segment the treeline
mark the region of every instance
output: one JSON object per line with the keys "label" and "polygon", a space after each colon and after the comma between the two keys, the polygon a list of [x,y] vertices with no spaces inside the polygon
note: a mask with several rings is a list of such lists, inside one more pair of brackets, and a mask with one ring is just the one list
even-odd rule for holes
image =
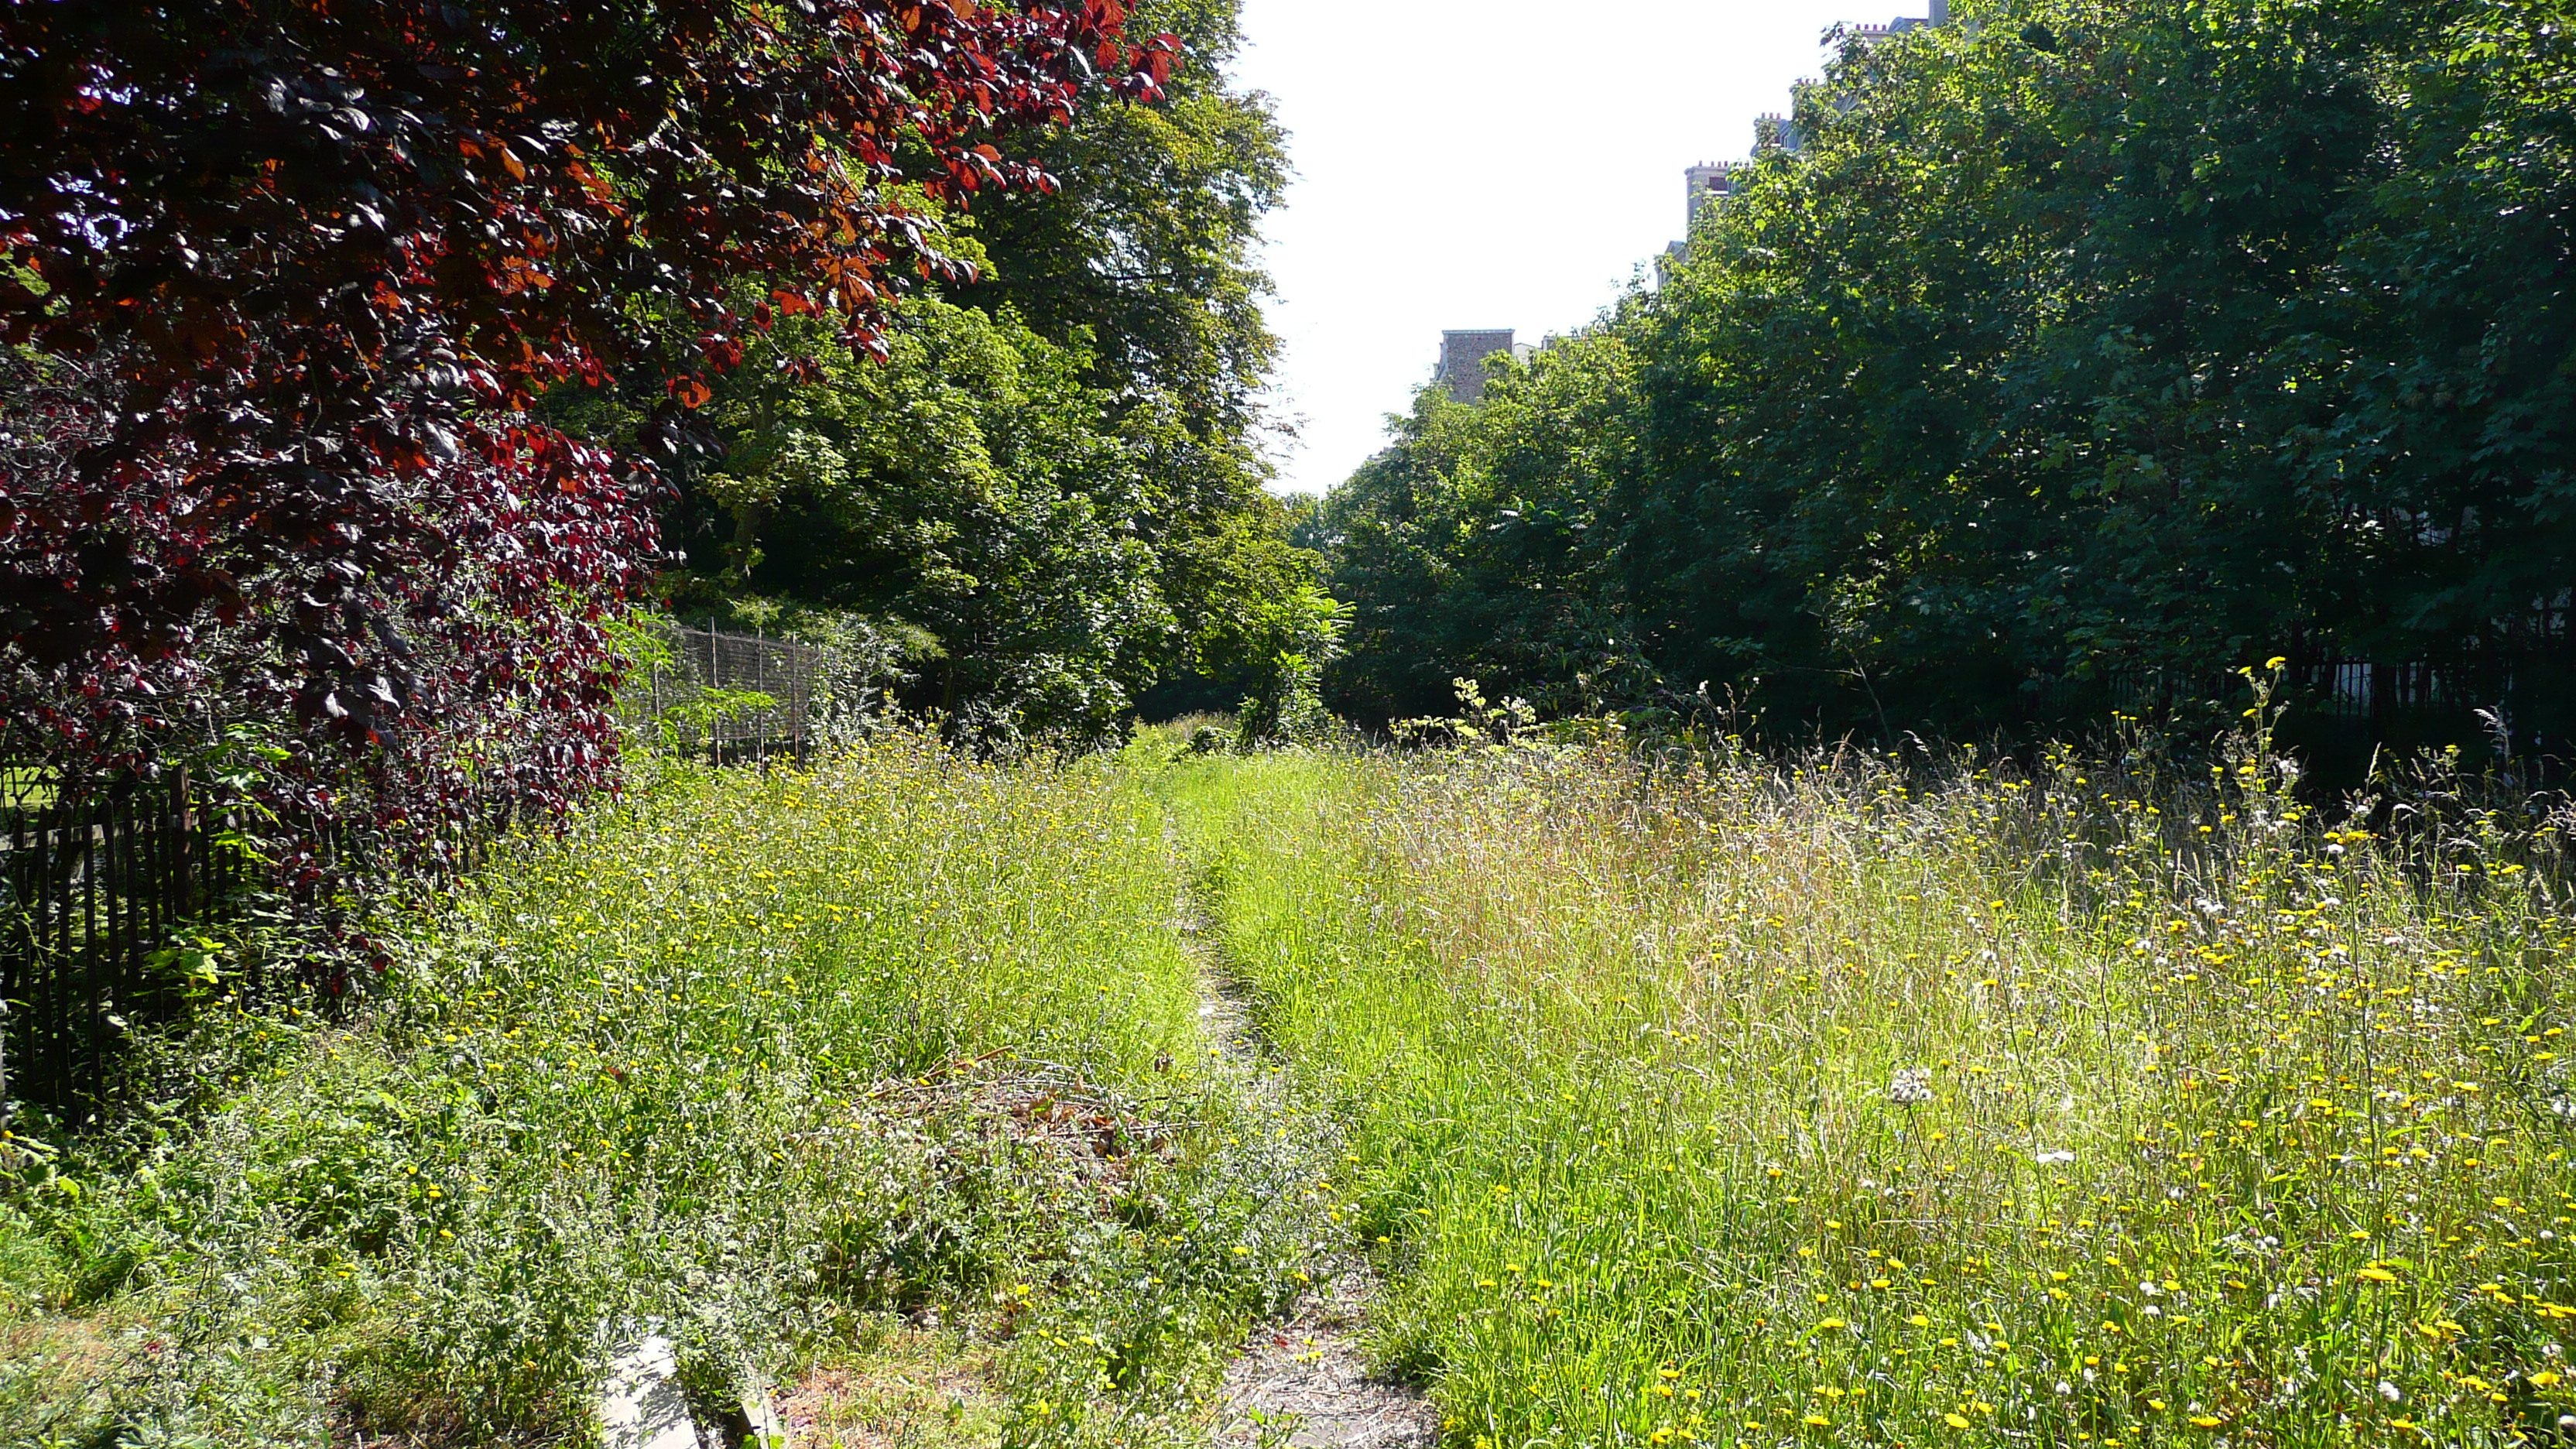
{"label": "treeline", "polygon": [[2317,692],[2379,679],[2376,708],[2425,706],[2451,729],[2476,705],[2504,705],[2527,745],[2557,749],[2576,725],[2567,620],[2576,573],[2576,11],[2563,3],[1962,0],[1948,27],[1848,47],[1796,106],[1800,151],[1768,150],[1663,277],[1524,366],[1504,365],[1475,407],[1424,392],[1388,447],[1327,498],[1310,527],[1357,619],[1331,697],[1364,720],[1438,709],[1462,674],[1558,710],[1747,708],[1777,723],[1882,734],[2053,726],[2148,696],[2200,696],[2229,669],[2285,654]]}
{"label": "treeline", "polygon": [[[1157,686],[1233,705],[1295,685],[1277,666],[1331,620],[1314,555],[1287,542],[1287,514],[1264,492],[1257,396],[1278,348],[1259,306],[1267,282],[1251,260],[1259,223],[1285,185],[1284,138],[1261,99],[1227,89],[1224,73],[1238,45],[1237,0],[1154,0],[1125,17],[1130,31],[1171,34],[1179,53],[1155,104],[1088,106],[1066,124],[1000,135],[1002,148],[1045,169],[1046,189],[980,194],[929,214],[939,248],[967,269],[926,283],[896,312],[875,356],[853,353],[827,317],[782,318],[754,337],[692,415],[661,518],[674,558],[658,587],[680,616],[849,646],[885,663],[894,696],[985,743],[1095,744],[1121,733]],[[554,413],[603,438],[631,437],[656,400],[652,368],[635,385],[558,395]]]}
{"label": "treeline", "polygon": [[1094,743],[1119,731],[1148,689],[1183,681],[1222,698],[1305,695],[1332,609],[1261,485],[1253,397],[1273,353],[1249,243],[1282,178],[1281,137],[1259,99],[1226,90],[1236,0],[818,0],[784,8],[683,0],[646,7],[509,0],[102,0],[0,9],[0,693],[0,766],[92,785],[182,769],[215,794],[276,881],[310,904],[457,863],[463,840],[560,816],[619,780],[620,624],[661,612],[853,644],[885,664],[889,683],[981,744]]}

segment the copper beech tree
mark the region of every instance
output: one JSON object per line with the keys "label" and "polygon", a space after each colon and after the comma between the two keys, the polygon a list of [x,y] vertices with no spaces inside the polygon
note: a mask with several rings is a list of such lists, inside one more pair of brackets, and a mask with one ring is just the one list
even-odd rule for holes
{"label": "copper beech tree", "polygon": [[[1176,47],[1169,37],[1128,38],[1118,0],[985,5],[968,0],[461,0],[12,0],[0,6],[0,326],[12,348],[0,388],[0,677],[8,759],[47,758],[73,770],[148,769],[211,748],[283,828],[270,843],[290,887],[330,886],[316,839],[365,840],[379,865],[434,866],[463,821],[557,813],[615,769],[607,620],[656,564],[654,460],[753,336],[787,314],[829,314],[855,347],[876,349],[890,297],[917,279],[954,276],[921,210],[989,189],[1048,189],[1051,178],[986,139],[1040,134],[1095,99],[1153,99]],[[538,424],[525,409],[544,388],[653,366],[662,401],[631,454],[620,456]]]}

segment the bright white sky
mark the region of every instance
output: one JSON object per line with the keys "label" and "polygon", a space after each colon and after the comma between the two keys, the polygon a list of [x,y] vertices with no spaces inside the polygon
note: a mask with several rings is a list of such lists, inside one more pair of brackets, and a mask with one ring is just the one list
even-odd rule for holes
{"label": "bright white sky", "polygon": [[1278,288],[1269,316],[1287,345],[1273,401],[1301,432],[1280,458],[1280,491],[1325,492],[1384,443],[1384,415],[1403,410],[1436,361],[1441,330],[1511,326],[1526,343],[1588,322],[1684,226],[1686,165],[1748,154],[1755,115],[1787,109],[1790,83],[1821,72],[1826,27],[1928,13],[1928,0],[1588,0],[1246,0],[1239,84],[1273,96],[1297,173],[1285,208],[1269,218],[1267,263]]}

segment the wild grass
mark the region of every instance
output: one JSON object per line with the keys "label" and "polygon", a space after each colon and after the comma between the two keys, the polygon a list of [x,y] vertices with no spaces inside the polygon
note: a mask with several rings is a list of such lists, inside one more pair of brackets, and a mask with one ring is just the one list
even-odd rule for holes
{"label": "wild grass", "polygon": [[2056,754],[2026,773],[1951,759],[1931,774],[1853,752],[1775,763],[1733,750],[1653,764],[1622,748],[1490,742],[1396,757],[1292,753],[1183,762],[1164,786],[1263,1027],[1289,1062],[1348,1118],[1353,1159],[1332,1190],[1393,1284],[1376,1335],[1384,1359],[1429,1381],[1459,1445],[2507,1445],[2576,1439],[2565,1346],[2576,1324],[2567,1039],[2576,925],[2563,884],[2568,825],[2456,809],[2405,838],[2292,803],[2288,767],[2252,735],[2193,776]]}
{"label": "wild grass", "polygon": [[[1350,1234],[1379,1259],[1378,1352],[1432,1386],[1455,1445],[2499,1445],[2568,1442],[2571,1286],[2568,820],[2487,812],[2441,777],[2347,817],[2300,805],[2258,732],[2186,777],[2140,753],[2106,766],[2061,751],[2025,768],[1837,754],[1773,762],[1733,748],[1653,759],[1612,740],[1557,745],[1493,722],[1441,750],[1190,753],[1175,731],[1112,761],[983,765],[898,733],[807,773],[668,768],[561,841],[516,853],[406,931],[384,993],[350,1017],[221,1000],[144,1075],[173,1087],[112,1129],[35,1144],[0,1190],[0,1442],[580,1442],[602,1360],[639,1332],[667,1332],[710,1405],[754,1384],[791,1392],[828,1432],[923,1444],[1152,1445],[1204,1442],[1224,1350]],[[1274,1056],[1329,1122],[1206,1055],[1198,975],[1173,918],[1193,890]]]}
{"label": "wild grass", "polygon": [[561,843],[528,847],[410,929],[384,995],[345,1020],[242,1000],[214,1003],[192,1035],[163,1045],[164,1081],[195,1088],[20,1164],[0,1203],[1,1442],[296,1443],[397,1434],[416,1442],[583,1442],[604,1358],[647,1330],[673,1337],[691,1388],[716,1407],[751,1385],[795,1390],[819,1373],[872,1384],[924,1342],[971,1344],[978,1382],[922,1431],[1023,1444],[1157,1444],[1195,1437],[1224,1342],[1293,1281],[1312,1241],[1305,1143],[1201,1068],[1196,970],[1170,926],[1182,885],[1154,804],[1110,763],[989,766],[900,733],[808,773],[668,767]]}

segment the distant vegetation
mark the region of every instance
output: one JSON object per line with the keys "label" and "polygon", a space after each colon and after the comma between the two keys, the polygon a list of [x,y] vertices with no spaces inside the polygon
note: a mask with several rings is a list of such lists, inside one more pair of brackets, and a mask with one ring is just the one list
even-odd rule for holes
{"label": "distant vegetation", "polygon": [[1474,407],[1425,391],[1387,449],[1326,499],[1312,532],[1356,621],[1328,698],[1352,718],[1381,721],[1443,709],[1456,675],[1554,711],[1763,716],[1775,730],[1950,735],[2090,726],[2135,694],[2207,699],[2224,671],[2271,657],[2430,665],[2446,679],[2424,730],[2435,742],[2483,740],[2468,706],[2506,706],[2521,748],[2565,752],[2576,731],[2569,588],[2576,582],[2576,315],[2565,294],[2576,193],[2576,41],[2558,4],[2273,4],[2239,0],[1960,0],[1951,24],[1848,49],[1797,106],[1801,153],[1765,152],[1661,279],[1525,366],[1506,366]]}

